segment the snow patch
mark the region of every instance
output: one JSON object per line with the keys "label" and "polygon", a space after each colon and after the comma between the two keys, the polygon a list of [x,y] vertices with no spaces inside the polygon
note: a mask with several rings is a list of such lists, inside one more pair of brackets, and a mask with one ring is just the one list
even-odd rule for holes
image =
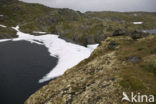
{"label": "snow patch", "polygon": [[66,41],[60,38],[59,39],[59,35],[51,34],[44,35],[40,36],[34,36],[30,34],[24,33],[20,31],[19,30],[19,26],[15,27],[13,27],[17,32],[18,38],[11,39],[14,41],[24,40],[28,41],[32,43],[36,43],[41,45],[45,45],[48,49],[48,52],[49,50],[51,56],[56,57],[58,58],[58,62],[56,66],[48,73],[46,74],[48,75],[43,76],[43,78],[39,80],[39,83],[41,83],[49,80],[59,76],[63,75],[66,70],[69,69],[78,64],[78,63],[86,58],[88,58],[90,55],[98,45],[99,44],[96,44],[88,45],[87,48],[83,46],[75,44],[69,43],[71,42],[66,42]]}
{"label": "snow patch", "polygon": [[0,27],[6,28],[7,26],[0,24]]}
{"label": "snow patch", "polygon": [[[61,39],[56,36],[51,37],[50,35],[49,38],[46,39],[46,41],[42,40],[45,44],[45,46],[49,47],[49,52],[50,52],[52,56],[57,56],[59,59],[57,66],[44,77],[42,78],[44,79],[39,80],[40,83],[48,80],[55,77],[62,75],[67,69],[71,68],[76,65],[81,61],[84,60],[84,59],[89,57],[93,50],[90,49],[79,45],[69,43]],[[51,40],[50,37],[53,38]],[[49,42],[48,40],[49,39]]]}
{"label": "snow patch", "polygon": [[0,42],[10,41],[12,39],[1,39]]}
{"label": "snow patch", "polygon": [[133,24],[143,24],[143,22],[133,22]]}
{"label": "snow patch", "polygon": [[99,46],[99,44],[90,44],[86,46],[88,47],[87,48],[91,50],[91,51],[95,51],[93,50]]}
{"label": "snow patch", "polygon": [[45,32],[33,31],[33,33],[44,34],[46,34],[46,32]]}

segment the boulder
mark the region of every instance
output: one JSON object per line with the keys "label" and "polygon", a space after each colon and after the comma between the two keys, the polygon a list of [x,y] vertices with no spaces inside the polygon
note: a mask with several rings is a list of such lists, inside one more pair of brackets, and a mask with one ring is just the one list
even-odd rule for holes
{"label": "boulder", "polygon": [[126,59],[128,62],[137,63],[142,61],[142,58],[139,56],[128,56],[130,57],[126,57]]}
{"label": "boulder", "polygon": [[115,49],[118,45],[119,47],[119,43],[114,42],[116,41],[111,41],[108,46],[108,49],[112,50],[116,50]]}

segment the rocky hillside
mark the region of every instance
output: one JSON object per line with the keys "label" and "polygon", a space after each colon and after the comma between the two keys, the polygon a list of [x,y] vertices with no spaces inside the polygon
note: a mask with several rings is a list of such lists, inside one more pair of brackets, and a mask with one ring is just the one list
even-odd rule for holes
{"label": "rocky hillside", "polygon": [[[128,93],[132,91],[137,93],[139,92],[143,94],[151,94],[156,95],[156,46],[156,35],[149,36],[138,40],[133,40],[130,36],[121,36],[108,38],[104,41],[102,43],[92,54],[89,58],[83,61],[76,66],[70,69],[62,76],[52,81],[47,85],[42,88],[32,95],[30,97],[24,104],[121,104],[122,92],[124,91]],[[126,102],[123,104],[127,104]]]}
{"label": "rocky hillside", "polygon": [[1,27],[0,25],[0,39],[4,39],[13,38],[17,37],[16,32],[14,29],[7,27]]}
{"label": "rocky hillside", "polygon": [[[20,2],[16,0],[0,0],[0,15],[4,15],[0,17],[0,23],[9,27],[20,25],[20,30],[24,32],[29,33],[36,35],[41,35],[39,34],[34,34],[34,31],[43,31],[49,33],[59,34],[61,38],[62,37],[67,39],[72,40],[77,43],[84,45],[95,43],[99,43],[107,38],[107,37],[118,34],[129,35],[133,34],[138,35],[142,29],[149,29],[156,28],[156,13],[136,12],[127,13],[111,12],[90,12],[82,13],[68,9],[61,9],[49,8],[39,4],[31,4]],[[140,25],[136,25],[132,23],[134,22],[142,22],[144,23]],[[8,37],[2,36],[6,39]],[[2,34],[1,32],[0,35]]]}

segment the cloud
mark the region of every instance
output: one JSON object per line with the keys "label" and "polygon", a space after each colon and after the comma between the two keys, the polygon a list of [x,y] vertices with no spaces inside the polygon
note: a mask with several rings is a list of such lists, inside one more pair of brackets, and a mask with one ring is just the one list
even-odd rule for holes
{"label": "cloud", "polygon": [[33,3],[41,3],[47,6],[55,8],[68,8],[81,11],[81,12],[90,11],[123,11],[121,12],[126,11],[145,11],[156,12],[156,0],[21,0],[23,1]]}

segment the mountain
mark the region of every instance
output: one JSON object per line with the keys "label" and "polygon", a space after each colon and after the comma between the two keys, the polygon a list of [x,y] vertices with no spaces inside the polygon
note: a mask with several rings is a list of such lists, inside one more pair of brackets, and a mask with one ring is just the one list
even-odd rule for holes
{"label": "mountain", "polygon": [[[140,33],[140,30],[144,29],[148,29],[155,28],[156,26],[156,13],[138,12],[125,12],[127,13],[121,12],[89,12],[83,13],[69,9],[58,9],[46,7],[42,5],[38,4],[31,4],[22,2],[15,0],[8,0],[8,2],[6,2],[6,0],[1,0],[0,13],[2,15],[4,15],[0,17],[0,23],[9,27],[20,25],[20,30],[24,32],[33,34],[33,32],[34,31],[43,31],[49,33],[59,34],[61,38],[66,38],[75,42],[86,46],[88,44],[99,43],[104,40],[106,39],[106,37],[111,36],[115,32],[119,30],[120,34],[128,35]],[[133,22],[143,22],[143,24],[141,25],[134,25]],[[38,34],[34,34],[35,35],[40,35]],[[5,1],[6,3],[2,3]]]}
{"label": "mountain", "polygon": [[[155,83],[156,76],[156,49],[155,44],[156,46],[156,36],[154,35],[134,41],[131,37],[127,36],[111,37],[102,42],[100,47],[97,48],[88,59],[86,59],[74,67],[65,72],[63,76],[51,81],[48,85],[44,86],[32,95],[29,98],[24,104],[110,104],[121,104],[122,94],[125,91],[128,95],[132,92],[138,92],[142,94],[149,94],[156,95],[156,81]],[[129,104],[125,102],[124,104]]]}
{"label": "mountain", "polygon": [[[64,75],[57,78],[53,80],[47,85],[43,87],[29,97],[25,102],[25,104],[110,104],[120,104],[121,102],[123,91],[128,93],[133,92],[145,94],[149,94],[156,95],[156,50],[156,35],[144,32],[142,30],[149,29],[156,29],[156,13],[140,12],[111,12],[107,11],[103,12],[89,12],[83,13],[69,9],[59,9],[46,7],[42,5],[38,4],[31,4],[22,2],[15,0],[7,0],[9,1],[0,0],[0,24],[5,26],[0,26],[0,38],[12,38],[16,37],[16,31],[11,28],[19,25],[20,31],[31,34],[36,35],[44,35],[38,32],[44,32],[54,34],[58,34],[61,38],[86,46],[89,44],[99,43],[100,45],[91,55],[90,57],[84,60],[74,67],[65,72]],[[34,32],[37,31],[38,33]]]}

